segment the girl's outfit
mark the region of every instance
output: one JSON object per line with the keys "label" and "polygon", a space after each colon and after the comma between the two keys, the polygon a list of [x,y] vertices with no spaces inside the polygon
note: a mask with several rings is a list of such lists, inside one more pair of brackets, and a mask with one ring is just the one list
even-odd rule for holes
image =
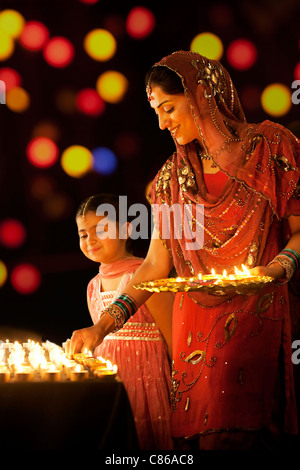
{"label": "girl's outfit", "polygon": [[[300,215],[299,166],[300,142],[288,129],[269,121],[258,124],[247,124],[235,89],[228,73],[219,62],[207,59],[195,53],[180,51],[165,58],[154,66],[164,65],[179,74],[204,147],[201,154],[195,141],[181,147],[175,140],[176,151],[166,162],[156,176],[149,194],[157,228],[172,258],[178,276],[189,277],[199,273],[210,274],[212,268],[218,273],[234,273],[234,265],[240,269],[243,263],[249,268],[268,265],[286,244],[282,237],[284,219],[291,215]],[[211,441],[208,448],[215,448],[218,438],[235,435],[239,440],[247,439],[251,430],[255,436],[262,432],[273,439],[283,433],[297,434],[297,413],[294,394],[288,290],[287,284],[272,283],[255,295],[231,295],[219,296],[206,293],[176,293],[173,314],[173,362],[171,400],[172,404],[172,435],[176,438],[208,437]],[[163,232],[166,225],[166,207],[180,206],[186,220],[169,217],[169,237],[164,237]],[[221,170],[215,175],[203,175],[201,158],[209,158]],[[197,245],[190,249],[192,237]]]}
{"label": "girl's outfit", "polygon": [[[149,449],[168,450],[173,448],[170,430],[170,384],[171,380],[170,367],[166,343],[158,327],[145,305],[140,308],[120,330],[106,336],[101,345],[95,348],[94,357],[102,356],[118,366],[118,375],[124,384],[131,405],[141,449]],[[88,303],[91,316],[94,323],[98,321],[102,311],[121,293],[139,265],[144,261],[139,258],[129,257],[104,266],[100,266],[99,273],[89,282],[87,290]],[[123,276],[116,291],[101,291],[101,278]]]}

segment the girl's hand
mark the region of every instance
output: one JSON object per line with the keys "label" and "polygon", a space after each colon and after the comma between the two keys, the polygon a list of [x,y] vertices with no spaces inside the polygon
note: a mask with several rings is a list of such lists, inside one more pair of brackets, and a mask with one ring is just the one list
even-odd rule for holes
{"label": "girl's hand", "polygon": [[72,357],[76,353],[82,352],[85,350],[92,351],[101,343],[103,339],[100,334],[95,324],[93,326],[74,331],[70,340],[67,341],[66,346],[66,352],[67,356]]}

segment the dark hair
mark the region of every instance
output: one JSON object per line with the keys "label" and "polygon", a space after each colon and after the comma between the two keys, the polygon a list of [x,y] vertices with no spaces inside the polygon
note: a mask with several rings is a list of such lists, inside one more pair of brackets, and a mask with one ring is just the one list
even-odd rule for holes
{"label": "dark hair", "polygon": [[[111,193],[100,193],[89,197],[82,201],[77,210],[76,214],[76,218],[80,216],[84,216],[87,212],[91,211],[96,213],[98,206],[105,204],[109,204],[113,206],[115,210],[116,216],[116,222],[119,223],[120,221],[120,217],[119,196]],[[131,251],[132,238],[128,237],[126,244],[126,250]],[[126,219],[129,223],[131,219],[126,213]]]}
{"label": "dark hair", "polygon": [[85,214],[89,211],[96,212],[97,208],[102,204],[109,204],[113,206],[116,212],[116,220],[118,223],[120,218],[119,215],[119,196],[115,194],[107,193],[100,193],[91,196],[82,201],[77,210],[76,214],[76,218]]}
{"label": "dark hair", "polygon": [[165,66],[157,65],[159,66],[153,66],[147,73],[145,78],[145,82],[146,86],[158,86],[167,94],[173,95],[180,94],[184,93],[184,90],[180,76],[175,72]]}

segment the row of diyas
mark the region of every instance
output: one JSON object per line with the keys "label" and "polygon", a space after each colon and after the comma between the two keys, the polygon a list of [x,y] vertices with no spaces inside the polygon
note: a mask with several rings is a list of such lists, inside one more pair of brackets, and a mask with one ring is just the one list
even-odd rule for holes
{"label": "row of diyas", "polygon": [[217,274],[214,269],[211,270],[211,274],[204,274],[200,273],[196,276],[192,277],[181,277],[160,279],[151,281],[141,282],[133,286],[137,289],[155,292],[206,292],[215,295],[225,295],[232,292],[240,294],[245,294],[253,292],[268,284],[274,282],[273,278],[266,276],[253,275],[247,268],[247,267],[243,265],[241,270],[234,266],[234,273],[228,273],[224,269],[222,274]]}
{"label": "row of diyas", "polygon": [[[68,380],[73,381],[77,381],[90,378],[90,371],[82,364],[81,364],[73,358],[69,358],[61,347],[48,341],[41,344],[31,340],[22,344],[16,341],[12,342],[6,339],[6,342],[0,342],[0,383],[12,381],[17,382],[44,381],[63,381]],[[116,375],[118,369],[113,366],[102,358],[98,360],[105,364],[102,375]],[[110,373],[114,370],[114,374]]]}
{"label": "row of diyas", "polygon": [[73,356],[74,360],[83,366],[88,367],[95,376],[101,379],[112,377],[115,377],[117,374],[117,369],[118,371],[117,365],[113,365],[109,360],[105,360],[104,358],[100,357],[95,358],[91,352],[86,350],[82,353],[75,353]]}

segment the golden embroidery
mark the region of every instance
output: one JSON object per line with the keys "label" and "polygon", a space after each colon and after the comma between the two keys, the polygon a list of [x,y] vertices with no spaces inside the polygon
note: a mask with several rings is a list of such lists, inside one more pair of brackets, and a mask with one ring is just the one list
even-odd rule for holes
{"label": "golden embroidery", "polygon": [[258,249],[259,247],[255,240],[254,240],[250,246],[246,261],[247,266],[252,267],[254,267],[256,263],[258,253]]}
{"label": "golden embroidery", "polygon": [[189,260],[185,260],[185,264],[187,264],[189,268],[192,275],[194,276],[195,274],[194,269],[190,261]]}
{"label": "golden embroidery", "polygon": [[264,295],[259,298],[256,308],[256,313],[260,314],[268,310],[272,303],[274,298],[274,294],[273,292]]}
{"label": "golden embroidery", "polygon": [[236,316],[235,313],[232,313],[228,318],[226,321],[224,331],[225,329],[225,342],[228,342],[230,339],[234,334],[237,328],[238,321]]}
{"label": "golden embroidery", "polygon": [[163,166],[160,171],[156,182],[156,190],[159,195],[161,191],[165,191],[170,190],[170,182],[172,174],[172,172],[173,162],[169,159]]}
{"label": "golden embroidery", "polygon": [[181,295],[181,296],[179,308],[181,311],[182,307],[184,298],[184,294]]}
{"label": "golden embroidery", "polygon": [[188,411],[189,406],[190,402],[190,399],[188,395],[187,397],[185,407],[185,411]]}
{"label": "golden embroidery", "polygon": [[205,351],[200,350],[196,350],[194,351],[183,360],[194,365],[199,363],[205,356]]}
{"label": "golden embroidery", "polygon": [[[211,89],[214,96],[222,97],[222,95],[226,90],[226,82],[224,78],[223,73],[222,67],[214,64],[202,57],[202,64],[200,69],[198,65],[201,60],[192,60],[191,63],[196,69],[198,71],[196,79],[198,83],[204,86],[208,85]],[[211,97],[204,89],[204,95],[207,99]]]}
{"label": "golden embroidery", "polygon": [[208,414],[206,411],[204,422],[204,426],[206,426],[208,419]]}
{"label": "golden embroidery", "polygon": [[194,175],[189,166],[186,165],[182,168],[178,168],[177,171],[178,177],[178,181],[181,187],[182,191],[187,191],[188,188],[192,188],[195,184]]}
{"label": "golden embroidery", "polygon": [[187,344],[189,348],[190,347],[192,339],[192,333],[190,330],[189,332],[187,340]]}
{"label": "golden embroidery", "polygon": [[273,155],[272,158],[278,168],[283,171],[287,172],[292,170],[296,171],[297,169],[293,167],[289,161],[285,156],[281,155]]}
{"label": "golden embroidery", "polygon": [[248,160],[253,154],[256,147],[261,141],[263,137],[263,135],[261,134],[256,134],[249,140],[250,148],[246,150],[246,160]]}

